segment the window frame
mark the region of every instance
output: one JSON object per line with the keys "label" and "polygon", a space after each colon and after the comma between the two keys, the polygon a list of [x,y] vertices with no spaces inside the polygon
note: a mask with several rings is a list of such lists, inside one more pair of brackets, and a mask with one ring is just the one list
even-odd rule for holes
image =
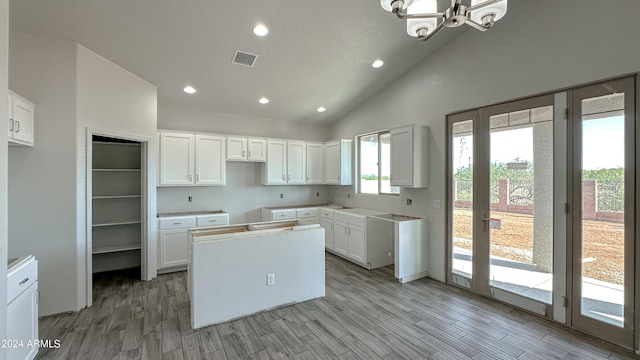
{"label": "window frame", "polygon": [[[356,147],[356,162],[357,186],[356,193],[361,194],[372,195],[395,196],[399,196],[400,194],[401,188],[396,186],[390,186],[390,189],[397,188],[399,192],[382,192],[382,169],[381,165],[382,155],[382,148],[380,140],[381,135],[390,135],[390,129],[382,130],[358,135],[355,137]],[[362,179],[362,168],[361,164],[362,158],[362,149],[361,142],[364,137],[369,137],[371,136],[375,136],[377,141],[377,193],[367,192],[363,192]],[[389,164],[391,163],[391,159],[389,155]],[[390,153],[390,146],[389,151]]]}

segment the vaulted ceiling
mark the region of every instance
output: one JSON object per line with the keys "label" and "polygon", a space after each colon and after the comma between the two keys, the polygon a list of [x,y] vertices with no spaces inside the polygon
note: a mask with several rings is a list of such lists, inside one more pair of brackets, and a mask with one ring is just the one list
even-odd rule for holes
{"label": "vaulted ceiling", "polygon": [[[159,106],[179,108],[278,120],[330,123],[341,117],[463,32],[466,28],[446,29],[427,42],[418,41],[406,34],[405,23],[381,8],[377,0],[145,0],[10,0],[10,28],[14,30],[79,43],[157,86]],[[253,67],[231,64],[235,49],[259,55]],[[269,28],[268,36],[256,37],[251,30],[260,22]],[[189,84],[198,91],[192,95],[185,94],[182,89]],[[371,66],[375,59],[384,60],[384,66],[376,69]],[[449,6],[449,0],[440,0],[439,10]],[[271,101],[265,105],[257,103],[262,96]],[[315,111],[320,105],[328,109],[322,113]]]}

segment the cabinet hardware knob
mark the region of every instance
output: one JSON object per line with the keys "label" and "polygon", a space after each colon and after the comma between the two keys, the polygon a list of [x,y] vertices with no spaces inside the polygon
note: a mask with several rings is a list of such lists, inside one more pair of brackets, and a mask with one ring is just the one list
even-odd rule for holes
{"label": "cabinet hardware knob", "polygon": [[210,223],[217,222],[217,220],[209,220]]}
{"label": "cabinet hardware knob", "polygon": [[179,225],[183,223],[180,222],[177,222],[173,223],[173,225]]}
{"label": "cabinet hardware knob", "polygon": [[18,133],[20,130],[20,125],[19,121],[16,120],[15,123],[15,133]]}
{"label": "cabinet hardware knob", "polygon": [[9,120],[9,131],[13,131],[14,129],[14,121],[11,117]]}
{"label": "cabinet hardware knob", "polygon": [[19,282],[19,285],[21,285],[27,282],[28,282],[29,278],[27,278],[29,277],[25,278]]}
{"label": "cabinet hardware knob", "polygon": [[197,174],[196,177],[196,181],[199,181],[199,174]]}

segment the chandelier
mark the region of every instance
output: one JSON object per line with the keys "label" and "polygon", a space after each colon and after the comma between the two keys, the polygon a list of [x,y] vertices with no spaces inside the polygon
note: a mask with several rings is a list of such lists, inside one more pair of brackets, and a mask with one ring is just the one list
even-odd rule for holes
{"label": "chandelier", "polygon": [[397,15],[398,18],[407,20],[407,33],[412,36],[424,41],[430,38],[445,27],[456,27],[466,24],[480,31],[486,31],[505,15],[507,10],[507,0],[471,0],[470,6],[463,5],[461,0],[451,0],[451,6],[443,12],[437,12],[437,0],[380,0],[381,5],[384,9]]}

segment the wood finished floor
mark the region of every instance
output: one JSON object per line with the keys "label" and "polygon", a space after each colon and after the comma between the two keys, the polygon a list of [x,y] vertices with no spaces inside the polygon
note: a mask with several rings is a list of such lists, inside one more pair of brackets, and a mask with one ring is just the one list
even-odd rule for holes
{"label": "wood finished floor", "polygon": [[186,272],[163,275],[149,282],[137,281],[122,275],[113,275],[95,280],[93,306],[78,312],[40,318],[40,339],[61,339],[60,349],[41,349],[37,358],[42,359],[310,359],[589,359],[634,359],[633,354],[595,339],[436,281],[424,279],[401,285],[393,280],[391,268],[369,271],[327,254],[326,261],[326,297],[254,315],[230,322],[193,331],[190,327]]}

